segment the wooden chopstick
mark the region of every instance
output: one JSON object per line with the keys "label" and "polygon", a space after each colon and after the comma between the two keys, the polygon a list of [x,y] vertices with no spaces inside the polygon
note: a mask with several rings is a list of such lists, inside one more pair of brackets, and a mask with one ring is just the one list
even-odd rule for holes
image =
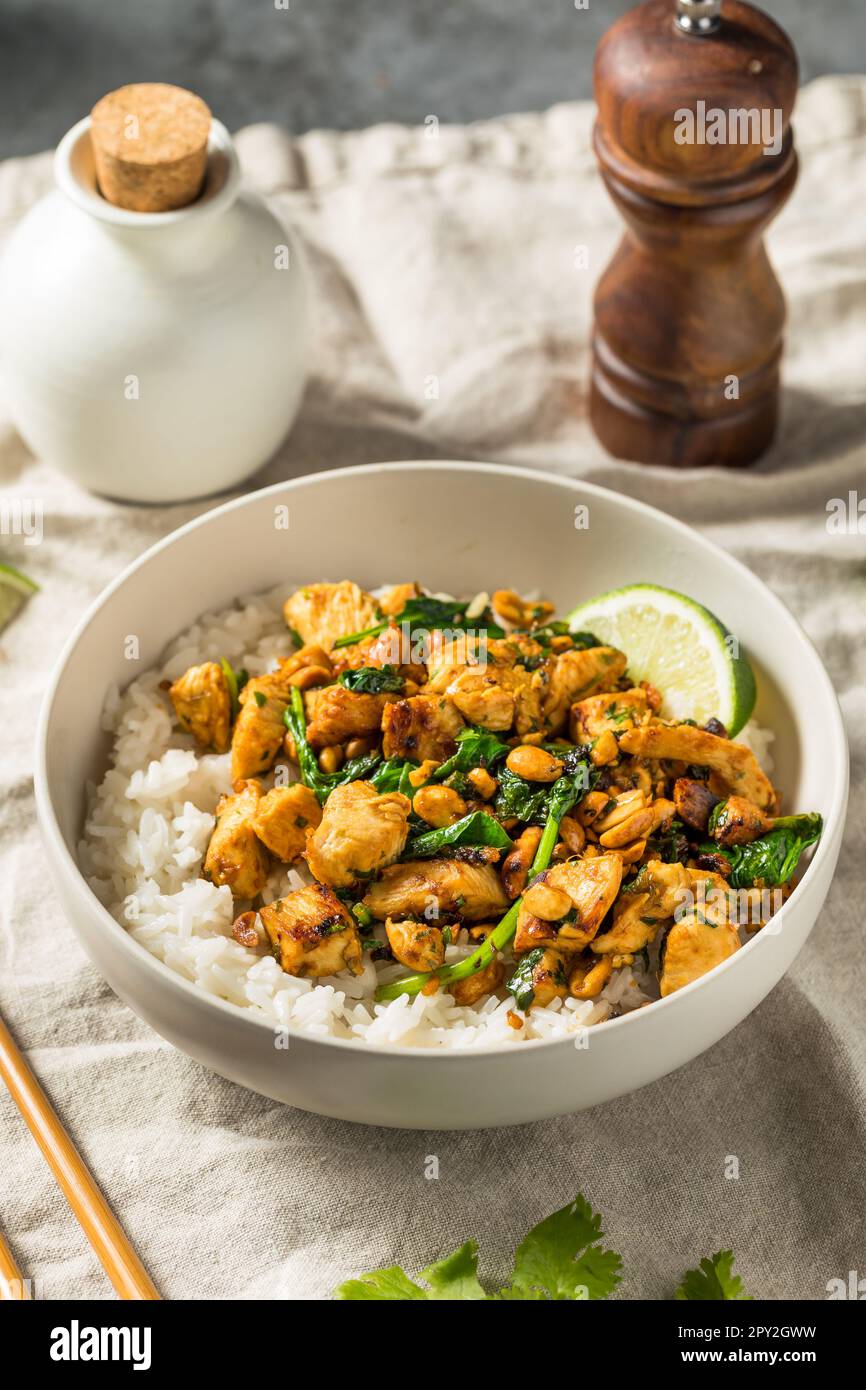
{"label": "wooden chopstick", "polygon": [[0,1300],[27,1300],[28,1296],[24,1277],[1,1231],[0,1233]]}
{"label": "wooden chopstick", "polygon": [[157,1300],[161,1297],[49,1101],[4,1023],[0,1017],[0,1073],[44,1157],[51,1168],[70,1206],[120,1298],[127,1300]]}

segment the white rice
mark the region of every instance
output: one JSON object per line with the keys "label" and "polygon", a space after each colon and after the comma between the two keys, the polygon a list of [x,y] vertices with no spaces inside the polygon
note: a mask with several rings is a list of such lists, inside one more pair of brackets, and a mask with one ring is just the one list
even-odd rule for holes
{"label": "white rice", "polygon": [[[503,991],[464,1008],[446,993],[402,997],[382,1005],[372,1000],[377,984],[399,976],[404,969],[392,962],[367,962],[360,978],[344,974],[315,982],[286,975],[264,946],[256,950],[239,945],[230,934],[239,909],[227,887],[218,887],[199,877],[220,796],[230,791],[230,755],[200,754],[191,736],[176,730],[160,681],[176,679],[191,665],[224,657],[235,667],[260,675],[293,649],[280,609],[291,587],[277,591],[242,601],[232,609],[205,616],[168,647],[162,665],[135,680],[122,694],[113,688],[106,701],[103,726],[115,737],[110,767],[98,788],[88,787],[88,816],[79,852],[82,869],[95,893],[136,942],[207,992],[257,1012],[278,1028],[377,1044],[462,1049],[580,1034],[589,1024],[638,1008],[657,997],[655,979],[638,964],[616,971],[599,997],[593,1001],[561,1000],[531,1010],[517,1030],[507,1020],[516,1003]],[[263,897],[271,901],[310,880],[306,870],[276,864]],[[472,949],[463,931],[445,957],[457,961]]]}

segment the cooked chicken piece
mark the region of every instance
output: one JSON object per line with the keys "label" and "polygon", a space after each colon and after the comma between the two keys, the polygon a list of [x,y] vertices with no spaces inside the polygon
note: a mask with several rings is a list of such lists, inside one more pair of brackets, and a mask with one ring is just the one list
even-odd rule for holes
{"label": "cooked chicken piece", "polygon": [[442,929],[423,921],[410,920],[393,920],[389,917],[386,921],[386,935],[396,960],[410,969],[419,972],[429,972],[441,967],[445,958],[445,944]]}
{"label": "cooked chicken piece", "polygon": [[449,683],[446,691],[467,721],[494,731],[504,731],[513,726],[520,737],[540,732],[542,728],[542,704],[546,689],[546,679],[541,671],[530,672],[523,666],[488,666],[483,672],[468,667]]}
{"label": "cooked chicken piece", "polygon": [[408,818],[412,803],[401,793],[380,794],[368,781],[356,780],[335,788],[326,801],[321,823],[307,841],[306,858],[312,872],[317,879],[334,887],[347,887],[360,877],[367,877],[393,863],[403,851],[408,832]]}
{"label": "cooked chicken piece", "polygon": [[504,912],[509,905],[495,867],[490,863],[475,863],[464,860],[443,858],[408,862],[386,868],[378,881],[372,885],[363,901],[376,918],[412,916],[432,918],[441,913],[457,913],[469,921],[478,921]]}
{"label": "cooked chicken piece", "polygon": [[612,975],[613,967],[610,956],[599,959],[585,952],[576,958],[569,975],[568,992],[572,997],[582,1000],[589,1000],[598,996]]}
{"label": "cooked chicken piece", "polygon": [[319,825],[323,812],[313,791],[299,782],[291,785],[275,787],[262,796],[256,807],[251,823],[255,834],[277,859],[288,864],[298,858],[305,848],[307,833]]}
{"label": "cooked chicken piece", "polygon": [[335,672],[366,667],[393,666],[405,681],[413,681],[420,686],[427,681],[427,666],[417,660],[418,652],[413,643],[411,633],[404,632],[395,618],[390,625],[379,633],[356,644],[332,650],[331,659]]}
{"label": "cooked chicken piece", "polygon": [[540,827],[529,826],[524,830],[508,853],[502,865],[501,876],[504,889],[509,899],[513,900],[520,896],[526,885],[529,870],[540,842],[542,831]]}
{"label": "cooked chicken piece", "polygon": [[665,997],[702,976],[735,953],[741,946],[736,926],[728,923],[712,925],[700,913],[689,913],[673,923],[662,947],[660,982],[660,994]]}
{"label": "cooked chicken piece", "polygon": [[642,689],[634,688],[615,694],[598,694],[572,704],[570,718],[570,736],[573,742],[579,744],[589,743],[607,731],[617,734],[635,727],[647,715],[648,705],[646,692]]}
{"label": "cooked chicken piece", "polygon": [[766,809],[774,803],[775,793],[771,783],[761,769],[753,753],[746,747],[687,724],[642,727],[628,731],[620,738],[620,749],[629,754],[643,758],[679,761],[700,766],[708,766],[716,771],[730,789],[754,802],[761,809]]}
{"label": "cooked chicken piece", "polygon": [[380,595],[378,602],[381,612],[388,616],[398,616],[410,599],[417,597],[420,592],[419,585],[413,581],[392,586]]}
{"label": "cooked chicken piece", "polygon": [[[429,635],[427,650],[427,663],[428,689],[431,693],[444,694],[451,682],[469,668],[479,672],[498,664],[491,650],[493,644],[489,643],[484,633],[435,629]],[[513,661],[506,661],[505,665],[512,665]]]}
{"label": "cooked chicken piece", "polygon": [[377,606],[371,595],[362,590],[353,582],[345,580],[338,583],[315,583],[299,589],[286,600],[283,611],[287,625],[297,631],[304,643],[315,643],[329,653],[337,639],[367,629],[377,620]]}
{"label": "cooked chicken piece", "polygon": [[718,811],[712,836],[721,847],[728,847],[749,843],[772,829],[773,821],[748,799],[740,796],[732,795],[726,799]]}
{"label": "cooked chicken piece", "polygon": [[508,666],[529,663],[532,667],[545,657],[546,649],[537,639],[524,632],[513,632],[504,638],[490,638],[487,642],[488,659],[499,665]]}
{"label": "cooked chicken piece", "polygon": [[544,950],[538,962],[533,966],[531,974],[531,984],[533,995],[530,1007],[544,1007],[556,998],[566,998],[568,991],[568,967],[567,958],[556,949],[550,948]]}
{"label": "cooked chicken piece", "polygon": [[283,898],[261,908],[259,914],[283,971],[298,977],[324,977],[346,970],[356,975],[363,970],[362,951],[355,922],[344,905],[331,889],[320,883],[315,883],[289,893]]}
{"label": "cooked chicken piece", "polygon": [[240,711],[237,718],[232,739],[231,775],[234,782],[269,771],[282,747],[286,731],[283,717],[290,697],[291,680],[282,666],[279,670],[249,680],[240,693]]}
{"label": "cooked chicken piece", "polygon": [[536,883],[542,882],[550,888],[563,891],[571,901],[571,910],[561,920],[552,922],[539,917],[528,910],[525,901],[521,901],[513,951],[520,953],[539,945],[555,943],[560,951],[572,953],[584,948],[594,937],[618,893],[622,877],[622,862],[617,854],[604,854],[578,860],[570,860],[552,867],[536,878]]}
{"label": "cooked chicken piece", "polygon": [[672,917],[677,910],[690,905],[693,889],[693,881],[688,870],[680,864],[666,864],[659,860],[649,860],[634,883],[634,891],[624,892],[615,907],[613,924],[609,930],[592,941],[590,950],[599,955],[632,953],[641,949],[654,939],[662,925]]}
{"label": "cooked chicken piece", "polygon": [[544,700],[543,711],[546,731],[554,735],[560,733],[567,723],[570,710],[573,704],[601,691],[613,691],[626,669],[627,661],[625,654],[612,647],[602,646],[583,650],[569,650],[554,658],[550,664],[549,688]]}
{"label": "cooked chicken piece", "polygon": [[487,967],[466,978],[449,984],[448,991],[458,1005],[465,1006],[472,1005],[485,995],[492,993],[501,986],[505,973],[505,968],[501,960],[495,957]]}
{"label": "cooked chicken piece", "polygon": [[456,735],[464,726],[464,720],[450,700],[440,696],[419,695],[387,704],[382,713],[383,753],[385,758],[396,757],[422,762],[429,760],[441,763],[456,751]]}
{"label": "cooked chicken piece", "polygon": [[225,674],[217,662],[208,662],[190,668],[170,686],[168,693],[179,721],[186,732],[192,733],[198,744],[219,753],[225,753],[229,746],[229,735],[232,711],[232,700]]}
{"label": "cooked chicken piece", "polygon": [[398,695],[389,693],[373,694],[352,691],[340,684],[332,684],[321,689],[306,692],[305,707],[308,719],[307,736],[310,745],[317,751],[334,744],[341,744],[352,738],[378,738],[385,705],[398,699]]}
{"label": "cooked chicken piece", "polygon": [[204,876],[217,886],[228,885],[234,898],[253,899],[263,889],[267,880],[270,860],[267,850],[255,834],[252,825],[261,796],[261,788],[258,782],[251,780],[239,785],[233,794],[221,798],[217,806],[215,827],[212,833],[204,864]]}
{"label": "cooked chicken piece", "polygon": [[706,782],[683,777],[675,781],[673,789],[673,798],[679,819],[691,827],[706,834],[709,814],[717,803],[717,799],[710,790]]}

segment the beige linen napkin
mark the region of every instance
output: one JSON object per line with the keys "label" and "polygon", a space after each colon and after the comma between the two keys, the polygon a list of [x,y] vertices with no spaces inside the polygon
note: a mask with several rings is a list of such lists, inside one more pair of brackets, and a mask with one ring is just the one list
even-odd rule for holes
{"label": "beige linen napkin", "polygon": [[[2,774],[0,880],[0,1005],[166,1296],[323,1298],[341,1278],[395,1261],[414,1271],[471,1235],[481,1236],[486,1273],[503,1277],[514,1246],[529,1226],[581,1189],[604,1213],[609,1242],[625,1256],[624,1297],[669,1297],[684,1266],[721,1246],[733,1246],[750,1291],[759,1296],[825,1298],[827,1280],[866,1268],[862,1218],[866,1205],[864,1090],[864,760],[866,756],[866,535],[827,531],[827,501],[866,492],[866,78],[817,81],[801,93],[795,120],[803,167],[796,192],[768,237],[791,304],[783,419],[777,444],[758,466],[737,476],[717,470],[678,473],[611,462],[595,442],[585,418],[591,289],[621,230],[590,156],[591,105],[578,103],[465,128],[384,126],[351,135],[315,131],[298,139],[264,125],[237,137],[246,176],[303,234],[318,287],[319,333],[309,391],[296,431],[252,487],[305,471],[381,459],[446,456],[511,460],[581,476],[641,498],[680,516],[741,557],[784,599],[817,643],[839,692],[852,744],[854,787],[849,829],[834,887],[816,930],[788,977],[747,1021],[701,1059],[649,1088],[594,1111],[516,1130],[445,1135],[369,1130],[290,1111],[208,1074],[159,1039],[112,995],[78,947],[47,877],[32,808],[32,741],[40,696],[61,642],[88,602],[131,558],[203,507],[127,508],[85,495],[28,453],[0,412],[0,473],[4,503],[38,502],[45,518],[42,544],[0,535],[0,556],[31,573],[43,590],[0,639]],[[47,1298],[106,1297],[110,1289],[7,1097],[0,1097],[0,1225]],[[49,157],[0,164],[0,232],[6,232],[50,182]],[[725,1178],[727,1155],[739,1157],[739,1180]],[[439,1180],[424,1177],[429,1154],[439,1156]]]}

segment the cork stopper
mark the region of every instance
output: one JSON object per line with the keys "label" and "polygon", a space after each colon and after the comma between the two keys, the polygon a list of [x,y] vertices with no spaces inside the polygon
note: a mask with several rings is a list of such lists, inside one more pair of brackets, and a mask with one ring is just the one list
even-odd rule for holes
{"label": "cork stopper", "polygon": [[180,208],[194,201],[200,192],[206,171],[211,114],[204,100],[184,89],[163,83],[129,84],[110,93],[97,102],[91,113],[91,138],[99,190],[110,203],[133,211],[154,213]]}

